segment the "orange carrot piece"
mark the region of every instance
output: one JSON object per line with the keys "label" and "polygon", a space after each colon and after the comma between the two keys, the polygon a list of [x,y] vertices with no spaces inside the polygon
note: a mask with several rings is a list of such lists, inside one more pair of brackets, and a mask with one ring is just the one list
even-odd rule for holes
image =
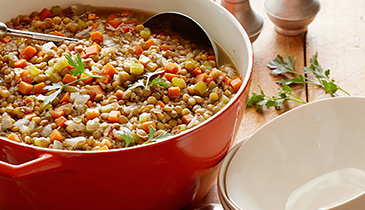
{"label": "orange carrot piece", "polygon": [[31,119],[38,116],[34,113],[31,113],[26,115],[22,118],[28,120],[30,120],[28,121],[33,120]]}
{"label": "orange carrot piece", "polygon": [[[88,84],[92,82],[93,81],[93,77],[91,77],[89,78],[81,80],[86,84]],[[84,78],[88,77],[88,75],[84,73],[82,73],[80,77],[80,78]]]}
{"label": "orange carrot piece", "polygon": [[182,119],[183,123],[188,124],[190,123],[193,118],[193,115],[189,114],[187,114],[183,116]]}
{"label": "orange carrot piece", "polygon": [[23,94],[27,94],[27,95],[31,94],[31,93],[33,89],[33,85],[30,84],[26,82],[22,81],[19,84],[19,91]]}
{"label": "orange carrot piece", "polygon": [[200,67],[196,67],[191,73],[195,76],[196,76],[203,73]]}
{"label": "orange carrot piece", "polygon": [[67,127],[68,126],[64,123],[68,120],[63,116],[60,117],[56,119],[55,120],[55,124],[56,122],[57,126],[63,127]]}
{"label": "orange carrot piece", "polygon": [[25,70],[21,72],[20,75],[22,81],[29,83],[31,83],[33,79],[33,77],[29,71],[27,70]]}
{"label": "orange carrot piece", "polygon": [[101,83],[107,84],[111,82],[112,79],[111,78],[109,75],[109,74],[102,73],[99,75],[105,78],[98,78],[97,77],[96,82],[100,84]]}
{"label": "orange carrot piece", "polygon": [[26,68],[24,67],[28,66],[28,64],[26,60],[25,59],[21,59],[17,61],[14,63],[14,65],[15,67],[20,68]]}
{"label": "orange carrot piece", "polygon": [[240,78],[237,78],[233,79],[230,83],[230,84],[235,91],[236,92],[238,91],[242,84],[242,82]]}
{"label": "orange carrot piece", "polygon": [[168,63],[165,67],[166,72],[175,74],[179,72],[179,68],[177,64],[172,63]]}
{"label": "orange carrot piece", "polygon": [[121,100],[124,94],[124,91],[122,90],[117,90],[115,94],[115,96],[119,99],[117,100]]}
{"label": "orange carrot piece", "polygon": [[170,73],[165,73],[163,77],[165,77],[168,81],[172,82],[170,81],[175,77],[180,77],[178,75]]}
{"label": "orange carrot piece", "polygon": [[117,123],[119,122],[119,118],[121,115],[120,111],[118,111],[114,110],[110,112],[108,118],[109,122],[112,123]]}
{"label": "orange carrot piece", "polygon": [[30,59],[31,58],[37,54],[37,50],[33,47],[29,46],[27,46],[22,53],[25,57]]}
{"label": "orange carrot piece", "polygon": [[35,85],[34,86],[34,92],[37,94],[42,94],[47,92],[47,91],[46,89],[42,89],[47,85],[43,82],[42,82],[40,83],[39,83]]}
{"label": "orange carrot piece", "polygon": [[62,133],[57,130],[59,129],[55,129],[50,135],[50,139],[53,143],[54,140],[62,141],[63,139],[63,135],[61,134]]}
{"label": "orange carrot piece", "polygon": [[15,133],[11,133],[7,138],[10,140],[21,143],[22,141],[20,137],[16,134]]}
{"label": "orange carrot piece", "polygon": [[[78,79],[77,78],[77,77],[70,74],[66,74],[63,79],[63,81],[62,79],[63,84],[67,84],[72,82]],[[76,81],[75,83],[71,84],[72,85],[76,85]]]}
{"label": "orange carrot piece", "polygon": [[88,15],[88,20],[97,20],[98,18],[98,17],[95,13],[91,13],[89,14]]}
{"label": "orange carrot piece", "polygon": [[98,48],[98,46],[93,44],[93,45],[90,46],[86,48],[84,52],[85,52],[85,56],[88,57],[91,55],[98,55],[100,50],[99,49],[100,45]]}
{"label": "orange carrot piece", "polygon": [[214,55],[210,55],[206,58],[209,60],[216,60],[216,56]]}
{"label": "orange carrot piece", "polygon": [[229,85],[232,80],[231,78],[230,80],[230,78],[226,76],[223,81],[226,85]]}
{"label": "orange carrot piece", "polygon": [[208,75],[205,73],[197,75],[195,79],[195,83],[197,83],[201,81],[206,82],[208,78]]}
{"label": "orange carrot piece", "polygon": [[52,18],[53,16],[53,15],[50,11],[45,8],[39,13],[39,17],[43,20],[47,18]]}
{"label": "orange carrot piece", "polygon": [[60,106],[54,109],[54,110],[51,114],[54,119],[56,119],[62,116],[65,116],[64,110],[67,106],[68,105],[64,105]]}
{"label": "orange carrot piece", "polygon": [[102,89],[100,85],[96,85],[91,87],[92,89],[96,94],[96,95],[101,94],[105,95],[105,93],[103,89]]}
{"label": "orange carrot piece", "polygon": [[91,40],[94,42],[103,42],[103,34],[97,31],[96,32],[92,32],[91,35]]}
{"label": "orange carrot piece", "polygon": [[10,36],[6,36],[6,37],[1,40],[0,39],[1,42],[6,43],[10,42],[12,39]]}
{"label": "orange carrot piece", "polygon": [[172,46],[168,45],[161,45],[161,49],[164,51],[171,51],[172,50]]}
{"label": "orange carrot piece", "polygon": [[105,146],[109,149],[113,147],[113,145],[109,139],[103,139],[99,145],[100,147],[104,147]]}
{"label": "orange carrot piece", "polygon": [[178,87],[172,87],[168,88],[168,95],[170,99],[174,99],[180,97],[180,88]]}
{"label": "orange carrot piece", "polygon": [[117,72],[114,66],[109,63],[108,63],[103,67],[102,72],[103,74],[107,74],[111,77],[113,77],[116,72]]}
{"label": "orange carrot piece", "polygon": [[158,105],[162,108],[166,107],[165,106],[165,105],[162,101],[158,101],[157,100],[156,105]]}
{"label": "orange carrot piece", "polygon": [[54,31],[54,35],[59,36],[65,37],[64,36],[64,34],[60,32],[56,31]]}
{"label": "orange carrot piece", "polygon": [[117,18],[118,17],[114,14],[112,14],[106,19],[109,20],[113,20]]}
{"label": "orange carrot piece", "polygon": [[100,116],[100,112],[96,109],[87,109],[85,113],[85,117],[89,120],[91,120]]}
{"label": "orange carrot piece", "polygon": [[147,121],[142,124],[143,128],[146,132],[147,133],[149,133],[149,126],[151,126],[156,129],[156,126],[154,121]]}
{"label": "orange carrot piece", "polygon": [[37,53],[37,57],[42,57],[46,54],[45,53],[44,51],[40,51]]}
{"label": "orange carrot piece", "polygon": [[109,20],[109,25],[116,29],[117,28],[124,22],[121,20]]}
{"label": "orange carrot piece", "polygon": [[92,45],[94,45],[98,48],[99,52],[102,50],[102,49],[99,44],[98,45],[95,41]]}
{"label": "orange carrot piece", "polygon": [[154,40],[155,39],[149,39],[149,40],[145,42],[147,48],[150,48],[152,46],[156,46],[156,44]]}
{"label": "orange carrot piece", "polygon": [[68,102],[70,101],[70,92],[66,92],[65,95],[64,93],[59,102],[59,103]]}
{"label": "orange carrot piece", "polygon": [[142,54],[143,50],[137,43],[135,46],[136,50],[135,48],[135,54],[139,55]]}

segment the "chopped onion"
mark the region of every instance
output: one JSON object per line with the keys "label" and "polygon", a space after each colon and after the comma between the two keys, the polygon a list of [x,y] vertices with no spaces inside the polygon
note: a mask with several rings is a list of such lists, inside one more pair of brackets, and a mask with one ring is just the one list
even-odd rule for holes
{"label": "chopped onion", "polygon": [[48,42],[43,45],[42,46],[42,51],[46,52],[46,53],[52,49],[53,48],[57,48],[57,46],[52,42]]}
{"label": "chopped onion", "polygon": [[63,143],[57,140],[54,140],[53,143],[53,149],[58,149],[63,150]]}
{"label": "chopped onion", "polygon": [[5,130],[11,128],[13,124],[9,115],[5,113],[2,115],[2,122],[1,120],[2,125],[2,129]]}
{"label": "chopped onion", "polygon": [[40,135],[44,137],[48,137],[52,132],[52,126],[50,125],[48,125],[44,127],[40,134]]}
{"label": "chopped onion", "polygon": [[66,125],[70,126],[76,130],[77,131],[85,131],[86,127],[83,123],[75,123],[75,122],[71,120],[67,120],[65,123]]}
{"label": "chopped onion", "polygon": [[74,138],[69,138],[65,139],[65,143],[70,146],[72,146],[72,147],[76,145],[81,141],[83,141],[87,139],[84,137],[76,137]]}
{"label": "chopped onion", "polygon": [[25,125],[21,125],[19,128],[19,132],[23,134],[29,134],[30,132],[29,127]]}
{"label": "chopped onion", "polygon": [[74,103],[79,104],[84,104],[90,99],[90,95],[84,94],[80,94],[75,98]]}
{"label": "chopped onion", "polygon": [[30,121],[25,119],[20,119],[14,123],[15,126],[20,127],[22,125],[28,125]]}

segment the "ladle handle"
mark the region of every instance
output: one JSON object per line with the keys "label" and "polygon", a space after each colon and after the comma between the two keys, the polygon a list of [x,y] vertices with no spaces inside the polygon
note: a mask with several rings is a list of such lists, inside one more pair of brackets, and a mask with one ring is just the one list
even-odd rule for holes
{"label": "ladle handle", "polygon": [[363,210],[365,207],[365,191],[360,194],[341,203],[334,206],[327,207],[323,207],[318,210]]}
{"label": "ladle handle", "polygon": [[66,37],[52,35],[40,33],[38,33],[26,31],[11,29],[7,28],[6,24],[0,22],[0,39],[6,38],[4,37],[9,34],[14,36],[27,38],[40,40],[47,41],[57,42],[70,41],[78,41],[80,40]]}

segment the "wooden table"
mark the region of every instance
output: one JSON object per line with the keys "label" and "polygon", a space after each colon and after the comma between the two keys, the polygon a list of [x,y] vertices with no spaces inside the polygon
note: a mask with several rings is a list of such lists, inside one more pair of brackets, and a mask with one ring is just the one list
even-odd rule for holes
{"label": "wooden table", "polygon": [[[354,96],[365,96],[365,0],[344,1],[340,0],[320,0],[321,8],[314,21],[309,25],[307,33],[301,36],[289,37],[278,34],[274,29],[274,24],[268,19],[263,7],[263,0],[251,0],[250,2],[253,8],[260,12],[264,16],[265,22],[265,27],[257,40],[253,43],[254,57],[254,66],[250,91],[250,96],[252,92],[259,93],[259,84],[267,96],[272,96],[276,95],[280,86],[275,83],[280,77],[270,76],[270,71],[267,67],[268,62],[279,54],[283,57],[290,55],[297,58],[296,65],[296,71],[303,72],[303,66],[309,65],[309,59],[313,56],[315,52],[318,52],[318,60],[323,69],[330,69],[330,77],[335,79],[338,85]],[[246,110],[242,123],[239,129],[239,133],[235,142],[237,143],[246,137],[251,135],[268,122],[284,112],[302,104],[294,102],[289,102],[280,110],[275,110],[274,108],[264,109],[262,114],[257,113],[253,107]],[[310,85],[308,86],[300,85],[292,88],[295,94],[308,102],[316,101],[320,99],[331,97],[321,89]],[[214,186],[198,206],[219,202],[216,185]],[[340,96],[346,96],[340,92]]]}

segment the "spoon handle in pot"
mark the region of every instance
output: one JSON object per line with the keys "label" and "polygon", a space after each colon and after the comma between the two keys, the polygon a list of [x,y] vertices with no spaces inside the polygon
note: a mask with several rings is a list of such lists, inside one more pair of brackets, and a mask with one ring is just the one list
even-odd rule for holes
{"label": "spoon handle in pot", "polygon": [[10,29],[8,29],[7,32],[8,34],[13,35],[19,37],[29,38],[34,39],[46,41],[58,42],[69,41],[79,41],[79,40],[71,38],[59,36],[52,35],[39,33],[36,33],[25,31]]}

